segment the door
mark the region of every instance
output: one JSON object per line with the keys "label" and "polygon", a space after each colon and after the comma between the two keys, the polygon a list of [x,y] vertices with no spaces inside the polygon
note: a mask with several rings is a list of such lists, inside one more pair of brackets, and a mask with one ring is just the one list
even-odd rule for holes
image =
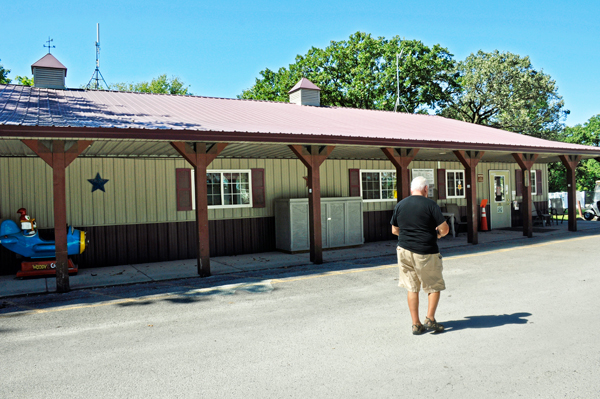
{"label": "door", "polygon": [[490,228],[494,229],[506,227],[511,227],[510,182],[510,174],[508,170],[490,170],[489,173],[490,197],[490,215],[487,216],[490,224]]}

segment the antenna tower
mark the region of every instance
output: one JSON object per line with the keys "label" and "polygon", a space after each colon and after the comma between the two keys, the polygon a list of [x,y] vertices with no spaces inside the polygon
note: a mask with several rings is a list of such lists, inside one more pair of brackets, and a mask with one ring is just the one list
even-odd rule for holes
{"label": "antenna tower", "polygon": [[396,54],[396,70],[397,86],[396,101],[394,109],[394,112],[397,112],[398,105],[401,103],[407,113],[410,113],[407,108],[405,104],[402,101],[400,97],[400,91],[399,70],[399,60],[402,56],[403,50],[403,48],[400,53],[401,54]]}
{"label": "antenna tower", "polygon": [[109,87],[103,77],[99,69],[99,58],[100,48],[99,27],[99,23],[97,23],[97,41],[95,42],[96,50],[96,67],[93,73],[91,78],[86,87],[86,89],[97,90],[102,90],[102,81],[108,91]]}

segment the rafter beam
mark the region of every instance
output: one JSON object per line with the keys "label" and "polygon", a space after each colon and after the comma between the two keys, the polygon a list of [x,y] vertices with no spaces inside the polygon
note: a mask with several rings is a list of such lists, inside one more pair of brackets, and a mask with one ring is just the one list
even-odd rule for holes
{"label": "rafter beam", "polygon": [[396,182],[397,202],[410,195],[410,182],[411,184],[409,165],[414,159],[419,151],[417,148],[401,148],[385,147],[380,149],[395,167],[396,169]]}

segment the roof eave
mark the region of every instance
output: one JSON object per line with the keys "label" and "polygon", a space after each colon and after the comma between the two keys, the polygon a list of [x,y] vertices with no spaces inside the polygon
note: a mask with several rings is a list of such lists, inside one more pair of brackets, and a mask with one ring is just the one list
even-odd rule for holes
{"label": "roof eave", "polygon": [[586,158],[600,158],[600,148],[578,149],[514,145],[515,146],[479,143],[417,140],[398,139],[307,134],[209,131],[191,130],[141,129],[63,127],[10,125],[0,125],[0,137],[15,138],[76,139],[90,139],[129,140],[137,139],[161,141],[194,141],[217,142],[242,142],[280,144],[346,145],[376,147],[400,147],[440,149],[455,151],[459,150],[472,151],[492,151],[514,153],[528,153],[570,155],[580,155]]}

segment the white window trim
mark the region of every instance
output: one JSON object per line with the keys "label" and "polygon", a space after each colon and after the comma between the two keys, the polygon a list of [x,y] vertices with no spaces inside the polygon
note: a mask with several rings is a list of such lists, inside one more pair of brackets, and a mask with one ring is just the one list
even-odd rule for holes
{"label": "white window trim", "polygon": [[[458,169],[458,170],[447,169],[445,172],[446,186],[446,198],[449,199],[466,198],[466,184],[465,180],[466,174],[465,170]],[[448,192],[449,187],[448,180],[448,173],[451,172],[461,172],[463,175],[463,190],[464,194],[460,196],[453,196],[449,195],[449,190]]]}
{"label": "white window trim", "polygon": [[[363,183],[362,176],[363,172],[368,173],[380,173],[380,178],[382,172],[388,173],[391,172],[396,174],[396,170],[370,169],[359,169],[360,190],[360,194],[363,199],[363,202],[389,202],[393,201],[396,202],[398,198],[386,199],[364,199],[363,196]],[[380,197],[382,188],[380,183]],[[397,180],[397,175],[396,178]],[[381,178],[380,181],[381,183]]]}
{"label": "white window trim", "polygon": [[[252,200],[252,174],[250,169],[219,169],[217,170],[207,170],[207,174],[210,173],[247,173],[249,177],[249,190],[250,198],[249,196],[250,204],[221,205],[209,205],[207,209],[222,209],[245,208],[252,208],[253,205]],[[195,193],[195,169],[191,169],[191,176],[192,182],[191,186],[192,194],[192,210],[196,210]],[[223,199],[224,192],[225,191],[221,190],[222,201]]]}
{"label": "white window trim", "polygon": [[[538,176],[537,175],[536,170],[530,170],[530,182],[529,182],[532,186],[531,192],[532,190],[532,196],[535,195],[537,195],[537,180]],[[534,178],[534,182],[532,184],[531,180],[532,176]]]}

